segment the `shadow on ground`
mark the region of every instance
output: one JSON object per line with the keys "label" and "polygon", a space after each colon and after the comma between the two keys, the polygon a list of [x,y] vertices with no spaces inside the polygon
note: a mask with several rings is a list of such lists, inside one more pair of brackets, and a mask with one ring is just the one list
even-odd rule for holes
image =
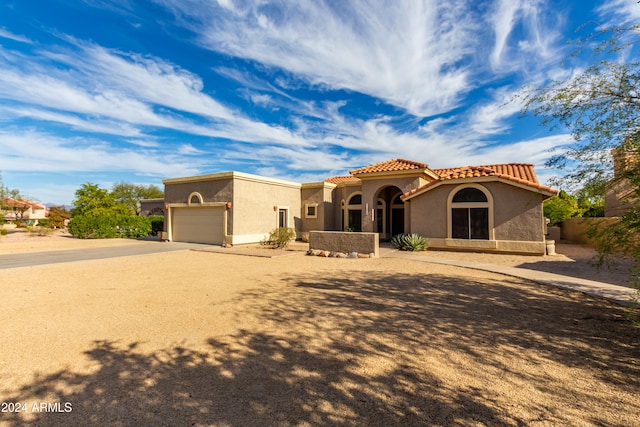
{"label": "shadow on ground", "polygon": [[589,280],[599,281],[621,286],[631,287],[631,270],[633,266],[633,262],[630,258],[620,257],[613,258],[609,264],[597,266],[597,253],[594,249],[574,244],[565,244],[557,245],[557,252],[562,256],[572,261],[566,261],[554,260],[554,257],[546,257],[546,260],[537,260],[520,264],[518,267],[527,269],[564,275]]}
{"label": "shadow on ground", "polygon": [[347,277],[322,277],[316,274],[288,278],[283,286],[266,286],[244,293],[238,298],[251,307],[238,315],[260,319],[261,330],[239,330],[230,336],[216,336],[214,330],[205,346],[195,350],[176,345],[150,353],[139,352],[137,343],[97,342],[86,351],[86,357],[100,366],[95,373],[81,374],[68,369],[35,380],[18,391],[8,400],[19,402],[48,401],[71,402],[71,413],[1,414],[7,426],[130,425],[219,425],[223,426],[274,425],[390,426],[397,425],[601,425],[618,426],[639,424],[640,330],[623,320],[623,309],[582,295],[525,284],[514,279],[498,283],[481,279],[465,280],[437,275],[382,275],[375,272],[356,272]]}

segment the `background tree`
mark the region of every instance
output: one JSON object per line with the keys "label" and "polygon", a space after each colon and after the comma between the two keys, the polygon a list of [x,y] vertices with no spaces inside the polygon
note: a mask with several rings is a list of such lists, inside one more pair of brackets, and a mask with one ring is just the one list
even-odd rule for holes
{"label": "background tree", "polygon": [[63,206],[58,206],[56,207],[51,207],[49,210],[49,226],[52,227],[63,228],[65,224],[65,220],[71,219],[71,213]]}
{"label": "background tree", "polygon": [[[136,216],[130,205],[126,204],[124,196],[128,197],[129,193],[122,192],[121,194],[102,188],[92,183],[84,183],[75,193],[75,198],[73,202],[72,217],[67,228],[71,234],[79,238],[135,238],[149,235],[152,231],[151,220],[147,217]],[[129,186],[122,183],[121,188],[128,190]]]}
{"label": "background tree", "polygon": [[75,193],[75,197],[71,211],[72,216],[81,216],[92,215],[96,216],[101,214],[114,212],[121,213],[127,213],[128,209],[126,205],[117,203],[115,198],[111,192],[107,189],[101,188],[96,184],[88,182],[82,185]]}
{"label": "background tree", "polygon": [[111,193],[117,203],[122,204],[127,206],[130,212],[134,215],[140,215],[140,200],[145,199],[160,198],[164,197],[163,191],[158,187],[154,185],[150,185],[146,186],[133,184],[124,182],[120,182],[113,185]]}
{"label": "background tree", "polygon": [[554,226],[568,218],[580,216],[580,212],[576,198],[563,190],[561,190],[558,195],[544,201],[543,208],[544,214],[550,221],[549,225]]}
{"label": "background tree", "polygon": [[[593,56],[594,64],[565,81],[553,81],[545,86],[529,90],[524,93],[524,112],[538,116],[543,124],[552,128],[563,127],[570,131],[575,140],[574,144],[563,153],[552,158],[548,164],[564,169],[566,173],[562,180],[567,186],[588,185],[601,188],[622,181],[631,187],[630,199],[640,201],[640,109],[640,24],[634,23],[598,30],[577,41],[577,48],[569,59],[590,52]],[[592,229],[590,233],[596,242],[601,264],[611,259],[612,254],[623,254],[632,257],[635,262],[634,274],[636,287],[640,282],[640,218],[636,209],[630,209],[617,223]],[[623,154],[624,163],[617,176],[613,176],[613,150]]]}

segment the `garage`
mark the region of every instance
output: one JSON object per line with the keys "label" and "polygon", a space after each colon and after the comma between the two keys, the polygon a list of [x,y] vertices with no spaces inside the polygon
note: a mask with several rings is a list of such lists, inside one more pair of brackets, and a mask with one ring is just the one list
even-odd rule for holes
{"label": "garage", "polygon": [[172,240],[178,242],[184,242],[201,243],[221,245],[224,240],[224,219],[225,207],[177,207],[172,209]]}

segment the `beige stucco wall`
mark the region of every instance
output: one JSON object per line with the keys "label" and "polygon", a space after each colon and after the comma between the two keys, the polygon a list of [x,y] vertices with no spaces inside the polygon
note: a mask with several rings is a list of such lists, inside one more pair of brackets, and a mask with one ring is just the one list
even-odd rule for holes
{"label": "beige stucco wall", "polygon": [[257,242],[278,226],[278,209],[288,209],[288,226],[300,231],[301,223],[301,208],[300,185],[292,182],[269,180],[259,180],[241,176],[234,179],[234,191],[230,215],[233,219],[233,244],[237,244]]}
{"label": "beige stucco wall", "polygon": [[640,208],[640,202],[637,201],[633,202],[633,188],[623,182],[617,182],[610,185],[605,195],[605,217],[616,217],[624,215],[631,207]]}
{"label": "beige stucco wall", "polygon": [[498,182],[485,185],[493,195],[495,205],[494,216],[495,236],[497,240],[536,241],[540,242],[544,241],[543,195],[533,191],[529,191],[503,183]]}
{"label": "beige stucco wall", "polygon": [[481,182],[484,188],[490,192],[494,201],[493,217],[494,221],[494,241],[450,239],[447,221],[447,202],[450,194],[460,183],[449,185],[442,185],[414,198],[410,199],[411,212],[410,219],[410,232],[418,233],[428,238],[430,247],[438,248],[475,249],[494,251],[521,252],[526,253],[544,253],[545,248],[544,239],[544,223],[542,211],[543,194],[500,182]]}
{"label": "beige stucco wall", "polygon": [[614,224],[620,221],[620,217],[607,217],[603,218],[568,218],[560,224],[561,232],[561,238],[564,240],[587,245],[593,247],[595,246],[593,240],[587,235],[589,230],[595,227],[605,227],[609,224]]}
{"label": "beige stucco wall", "polygon": [[[334,190],[337,185],[320,181],[319,183],[302,184],[301,193],[301,213],[300,211],[301,223],[300,230],[306,232],[314,230],[334,230],[335,226]],[[306,204],[316,205],[317,213],[317,218],[310,218],[306,217]]]}
{"label": "beige stucco wall", "polygon": [[207,176],[197,177],[202,179],[195,179],[191,180],[187,179],[165,180],[165,203],[169,204],[174,203],[187,203],[190,194],[197,192],[201,194],[204,202],[226,202],[232,200],[233,192],[233,175],[229,173],[210,175],[208,180]]}
{"label": "beige stucco wall", "polygon": [[417,233],[429,238],[441,238],[443,239],[447,237],[447,199],[450,193],[455,186],[443,185],[429,191],[410,200],[409,205],[412,212],[410,219],[410,229],[412,233]]}
{"label": "beige stucco wall", "polygon": [[197,192],[202,196],[203,204],[231,202],[231,207],[227,212],[227,233],[229,237],[229,243],[238,244],[258,242],[278,226],[278,209],[283,208],[288,209],[288,227],[299,229],[301,209],[300,189],[301,185],[293,182],[266,178],[254,175],[234,172],[225,172],[216,174],[165,180],[165,202],[170,206],[174,204],[187,204],[190,195]]}

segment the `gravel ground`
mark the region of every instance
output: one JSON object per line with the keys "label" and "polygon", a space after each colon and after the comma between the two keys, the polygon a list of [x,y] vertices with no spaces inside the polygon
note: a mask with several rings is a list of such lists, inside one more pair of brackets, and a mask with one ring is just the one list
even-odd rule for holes
{"label": "gravel ground", "polygon": [[[344,259],[309,257],[300,254],[270,259],[204,252],[186,251],[3,270],[0,288],[0,403],[0,426],[137,425],[170,426],[322,426],[431,425],[640,426],[640,329],[624,320],[624,309],[602,300],[501,275],[399,259]],[[84,247],[105,244],[140,244],[134,241],[80,241],[63,236],[29,237],[23,235],[0,238],[0,254]],[[549,262],[571,265],[580,261],[551,261],[546,258],[498,256],[490,259],[525,264]],[[488,256],[484,254],[433,253],[437,256]]]}

